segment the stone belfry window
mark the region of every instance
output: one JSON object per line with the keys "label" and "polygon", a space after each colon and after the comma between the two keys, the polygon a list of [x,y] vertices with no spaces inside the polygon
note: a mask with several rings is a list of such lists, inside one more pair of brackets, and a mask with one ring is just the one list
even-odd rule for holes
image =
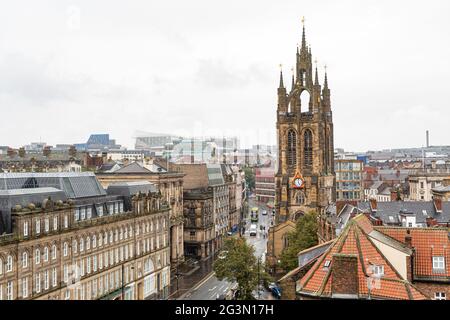
{"label": "stone belfry window", "polygon": [[313,143],[312,134],[311,130],[307,129],[304,133],[304,148],[303,152],[304,156],[304,168],[308,168],[312,167],[313,161]]}
{"label": "stone belfry window", "polygon": [[287,162],[288,166],[295,166],[296,164],[296,160],[297,150],[296,152],[297,139],[296,132],[293,130],[289,130],[288,132],[287,151]]}

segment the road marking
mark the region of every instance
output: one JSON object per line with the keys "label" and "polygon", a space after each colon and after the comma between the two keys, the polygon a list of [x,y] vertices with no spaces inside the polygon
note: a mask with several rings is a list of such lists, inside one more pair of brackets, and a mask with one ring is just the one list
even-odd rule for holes
{"label": "road marking", "polygon": [[218,287],[216,286],[212,287],[214,288],[208,289],[208,291],[212,291],[216,289]]}

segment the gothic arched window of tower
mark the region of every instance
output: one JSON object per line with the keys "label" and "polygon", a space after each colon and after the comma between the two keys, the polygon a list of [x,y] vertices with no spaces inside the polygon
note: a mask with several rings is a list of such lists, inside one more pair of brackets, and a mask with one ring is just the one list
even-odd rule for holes
{"label": "gothic arched window of tower", "polygon": [[311,168],[313,163],[313,140],[312,133],[310,129],[306,129],[303,134],[304,138],[304,148],[303,152],[304,158],[304,167],[307,168]]}
{"label": "gothic arched window of tower", "polygon": [[296,148],[297,144],[297,136],[295,131],[291,129],[290,129],[287,136],[288,138],[288,150],[287,157],[288,157],[287,161],[288,165],[292,167],[296,165],[297,152]]}

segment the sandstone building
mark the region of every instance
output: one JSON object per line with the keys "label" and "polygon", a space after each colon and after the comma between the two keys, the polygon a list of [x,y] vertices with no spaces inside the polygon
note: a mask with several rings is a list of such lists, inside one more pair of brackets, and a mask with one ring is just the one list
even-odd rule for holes
{"label": "sandstone building", "polygon": [[131,162],[131,163],[119,169],[112,172],[97,172],[96,175],[103,187],[107,188],[111,183],[122,182],[147,181],[156,185],[161,193],[165,201],[169,203],[170,207],[170,227],[171,261],[175,263],[184,260],[183,233],[183,225],[184,221],[183,214],[183,173],[168,171],[164,168],[156,163],[143,164],[139,162]]}
{"label": "sandstone building", "polygon": [[105,299],[150,299],[167,297],[170,279],[169,216],[170,207],[154,184],[146,182],[113,184],[105,191],[92,173],[29,174],[0,174],[0,211],[2,222],[0,241],[0,300],[27,299],[55,299],[78,300]]}

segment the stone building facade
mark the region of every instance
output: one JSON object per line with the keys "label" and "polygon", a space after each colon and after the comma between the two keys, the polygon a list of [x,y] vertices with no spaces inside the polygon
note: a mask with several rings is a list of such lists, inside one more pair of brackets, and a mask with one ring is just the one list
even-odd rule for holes
{"label": "stone building facade", "polygon": [[185,255],[202,259],[210,257],[213,253],[214,248],[215,230],[213,206],[213,195],[211,191],[206,189],[198,189],[194,190],[186,190],[184,193],[184,215],[186,218],[186,222],[184,227]]}
{"label": "stone building facade", "polygon": [[134,162],[114,172],[97,172],[96,175],[103,187],[108,187],[111,183],[137,181],[147,181],[157,185],[164,199],[169,203],[171,208],[170,213],[170,231],[171,259],[172,262],[181,262],[184,258],[184,253],[183,226],[184,222],[183,211],[183,180],[184,174],[177,172],[167,171],[163,169],[151,171],[137,162]]}
{"label": "stone building facade", "polygon": [[[276,224],[282,224],[290,220],[295,221],[302,215],[310,210],[314,210],[321,214],[330,203],[335,202],[336,190],[334,166],[333,125],[331,106],[330,91],[326,72],[323,88],[320,84],[317,66],[314,75],[311,48],[306,42],[305,28],[303,27],[301,48],[297,49],[295,73],[292,77],[292,84],[289,94],[284,84],[283,75],[281,71],[278,92],[277,122],[278,156],[277,168],[275,178],[275,198]],[[292,228],[278,228],[282,233],[275,232],[276,227],[269,230],[269,237],[282,239]],[[281,252],[268,250],[268,258],[269,264],[276,264]]]}
{"label": "stone building facade", "polygon": [[[71,199],[62,191],[54,188],[40,187],[33,189],[14,189],[0,195],[2,204],[9,203],[13,204],[9,211],[3,204],[1,215],[11,214],[12,232],[0,236],[0,300],[27,299],[91,300],[98,299],[151,299],[167,297],[170,282],[169,205],[161,197],[154,185],[149,184],[117,185],[109,190],[107,194]],[[31,194],[33,201],[28,203]]]}

